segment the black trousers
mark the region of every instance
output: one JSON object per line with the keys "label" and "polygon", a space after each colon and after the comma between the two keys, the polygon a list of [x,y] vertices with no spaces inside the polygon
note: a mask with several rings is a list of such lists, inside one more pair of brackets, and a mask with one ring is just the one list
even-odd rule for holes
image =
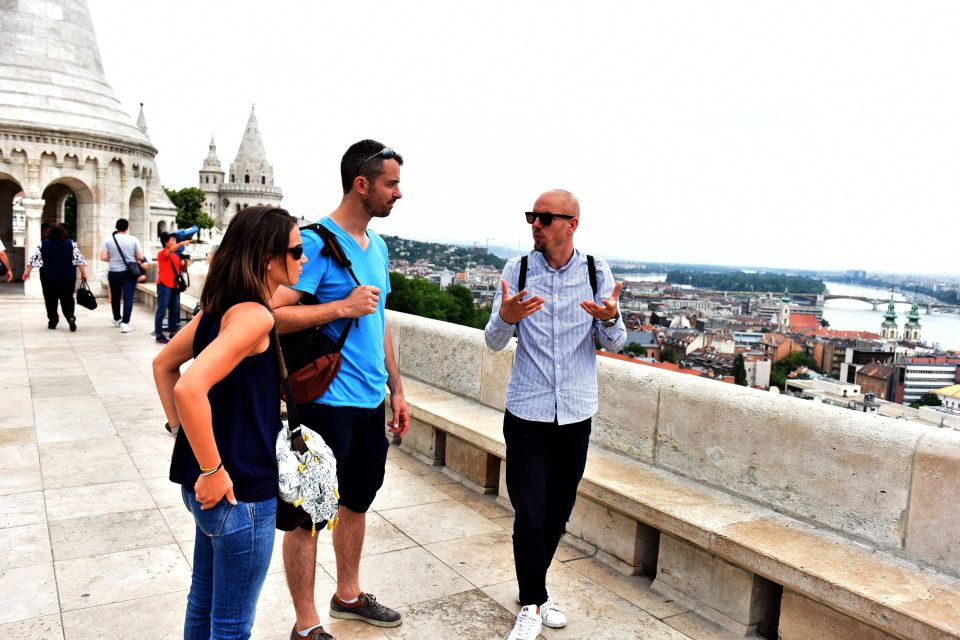
{"label": "black trousers", "polygon": [[76,280],[57,280],[51,281],[40,276],[41,286],[47,315],[49,323],[56,325],[59,321],[57,306],[59,302],[65,319],[74,317],[75,311],[74,290]]}
{"label": "black trousers", "polygon": [[591,419],[565,425],[524,420],[506,410],[504,418],[504,434],[506,446],[506,481],[511,503],[515,510],[513,545],[520,600],[523,605],[541,605],[547,600],[546,575],[575,503],[577,487],[583,475],[591,427]]}

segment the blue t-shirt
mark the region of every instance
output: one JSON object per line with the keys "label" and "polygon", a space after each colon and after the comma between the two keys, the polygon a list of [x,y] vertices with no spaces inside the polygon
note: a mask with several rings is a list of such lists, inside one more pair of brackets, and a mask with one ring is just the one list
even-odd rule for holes
{"label": "blue t-shirt", "polygon": [[[385,302],[390,286],[387,248],[383,240],[372,230],[367,229],[368,245],[365,252],[354,239],[327,216],[318,222],[331,230],[339,241],[360,283],[381,289],[376,313],[360,317],[359,324],[351,329],[342,350],[341,369],[324,395],[316,399],[317,403],[335,406],[374,408],[384,401],[387,375],[384,359]],[[323,241],[313,230],[302,233],[304,253],[308,258],[295,289],[313,295],[322,303],[346,299],[356,286],[347,269],[342,267],[330,256],[322,256]],[[355,322],[352,318],[328,323],[323,329],[335,342],[339,337],[346,322]]]}

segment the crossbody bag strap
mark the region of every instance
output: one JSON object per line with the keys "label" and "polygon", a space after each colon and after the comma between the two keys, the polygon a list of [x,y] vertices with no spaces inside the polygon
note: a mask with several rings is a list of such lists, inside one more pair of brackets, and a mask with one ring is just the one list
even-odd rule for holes
{"label": "crossbody bag strap", "polygon": [[526,284],[526,280],[528,265],[528,255],[524,255],[521,259],[520,263],[520,267],[518,280],[517,285],[517,291],[518,293],[524,289]]}
{"label": "crossbody bag strap", "polygon": [[[335,262],[347,270],[357,286],[362,286],[352,267],[352,263],[347,256],[335,235],[330,229],[325,226],[318,223],[313,223],[300,228],[301,232],[307,230],[314,231],[321,238],[323,245],[321,251],[321,255],[331,256]],[[356,318],[353,323],[348,321],[338,340],[338,351],[342,350],[350,330],[351,325],[354,324],[359,328],[359,318]]]}
{"label": "crossbody bag strap", "polygon": [[289,384],[287,371],[278,334],[274,325],[271,329],[271,337],[273,345],[284,398],[286,405],[288,420],[287,429],[290,435],[292,447],[298,452],[303,453],[308,451],[302,436],[298,410],[293,399],[293,394]]}
{"label": "crossbody bag strap", "polygon": [[[119,243],[116,238],[116,233],[113,233],[112,236],[121,258],[127,268],[131,265],[127,261],[127,260]],[[135,261],[135,255],[134,258]]]}

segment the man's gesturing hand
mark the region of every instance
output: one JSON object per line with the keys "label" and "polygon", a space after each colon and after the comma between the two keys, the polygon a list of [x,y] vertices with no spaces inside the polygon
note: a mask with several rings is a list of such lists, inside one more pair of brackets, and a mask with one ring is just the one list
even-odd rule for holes
{"label": "man's gesturing hand", "polygon": [[604,300],[601,306],[592,301],[583,301],[579,304],[588,314],[601,321],[608,321],[616,317],[618,310],[618,301],[622,285],[621,283],[617,282],[610,297]]}
{"label": "man's gesturing hand", "polygon": [[501,278],[502,292],[502,298],[499,313],[501,319],[508,324],[513,324],[537,311],[542,307],[544,300],[538,296],[533,296],[525,300],[520,301],[522,297],[528,293],[525,289],[512,296],[509,294],[509,290],[507,282]]}
{"label": "man's gesturing hand", "polygon": [[362,285],[356,287],[344,301],[344,317],[352,318],[356,318],[375,313],[377,309],[380,291],[377,287],[366,285]]}

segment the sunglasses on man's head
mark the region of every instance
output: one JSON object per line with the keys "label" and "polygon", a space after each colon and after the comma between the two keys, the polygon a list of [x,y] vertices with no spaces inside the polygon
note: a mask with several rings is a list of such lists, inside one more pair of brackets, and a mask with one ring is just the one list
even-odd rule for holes
{"label": "sunglasses on man's head", "polygon": [[296,260],[300,260],[303,256],[304,250],[302,243],[288,248],[287,250],[291,257]]}
{"label": "sunglasses on man's head", "polygon": [[532,225],[538,217],[542,226],[548,226],[553,222],[554,218],[572,219],[576,216],[554,213],[547,211],[549,212],[526,212],[525,214],[527,223]]}
{"label": "sunglasses on man's head", "polygon": [[384,147],[383,149],[365,159],[357,166],[356,175],[360,176],[360,169],[367,163],[376,158],[380,157],[386,160],[395,158],[399,158],[399,154],[389,147]]}

